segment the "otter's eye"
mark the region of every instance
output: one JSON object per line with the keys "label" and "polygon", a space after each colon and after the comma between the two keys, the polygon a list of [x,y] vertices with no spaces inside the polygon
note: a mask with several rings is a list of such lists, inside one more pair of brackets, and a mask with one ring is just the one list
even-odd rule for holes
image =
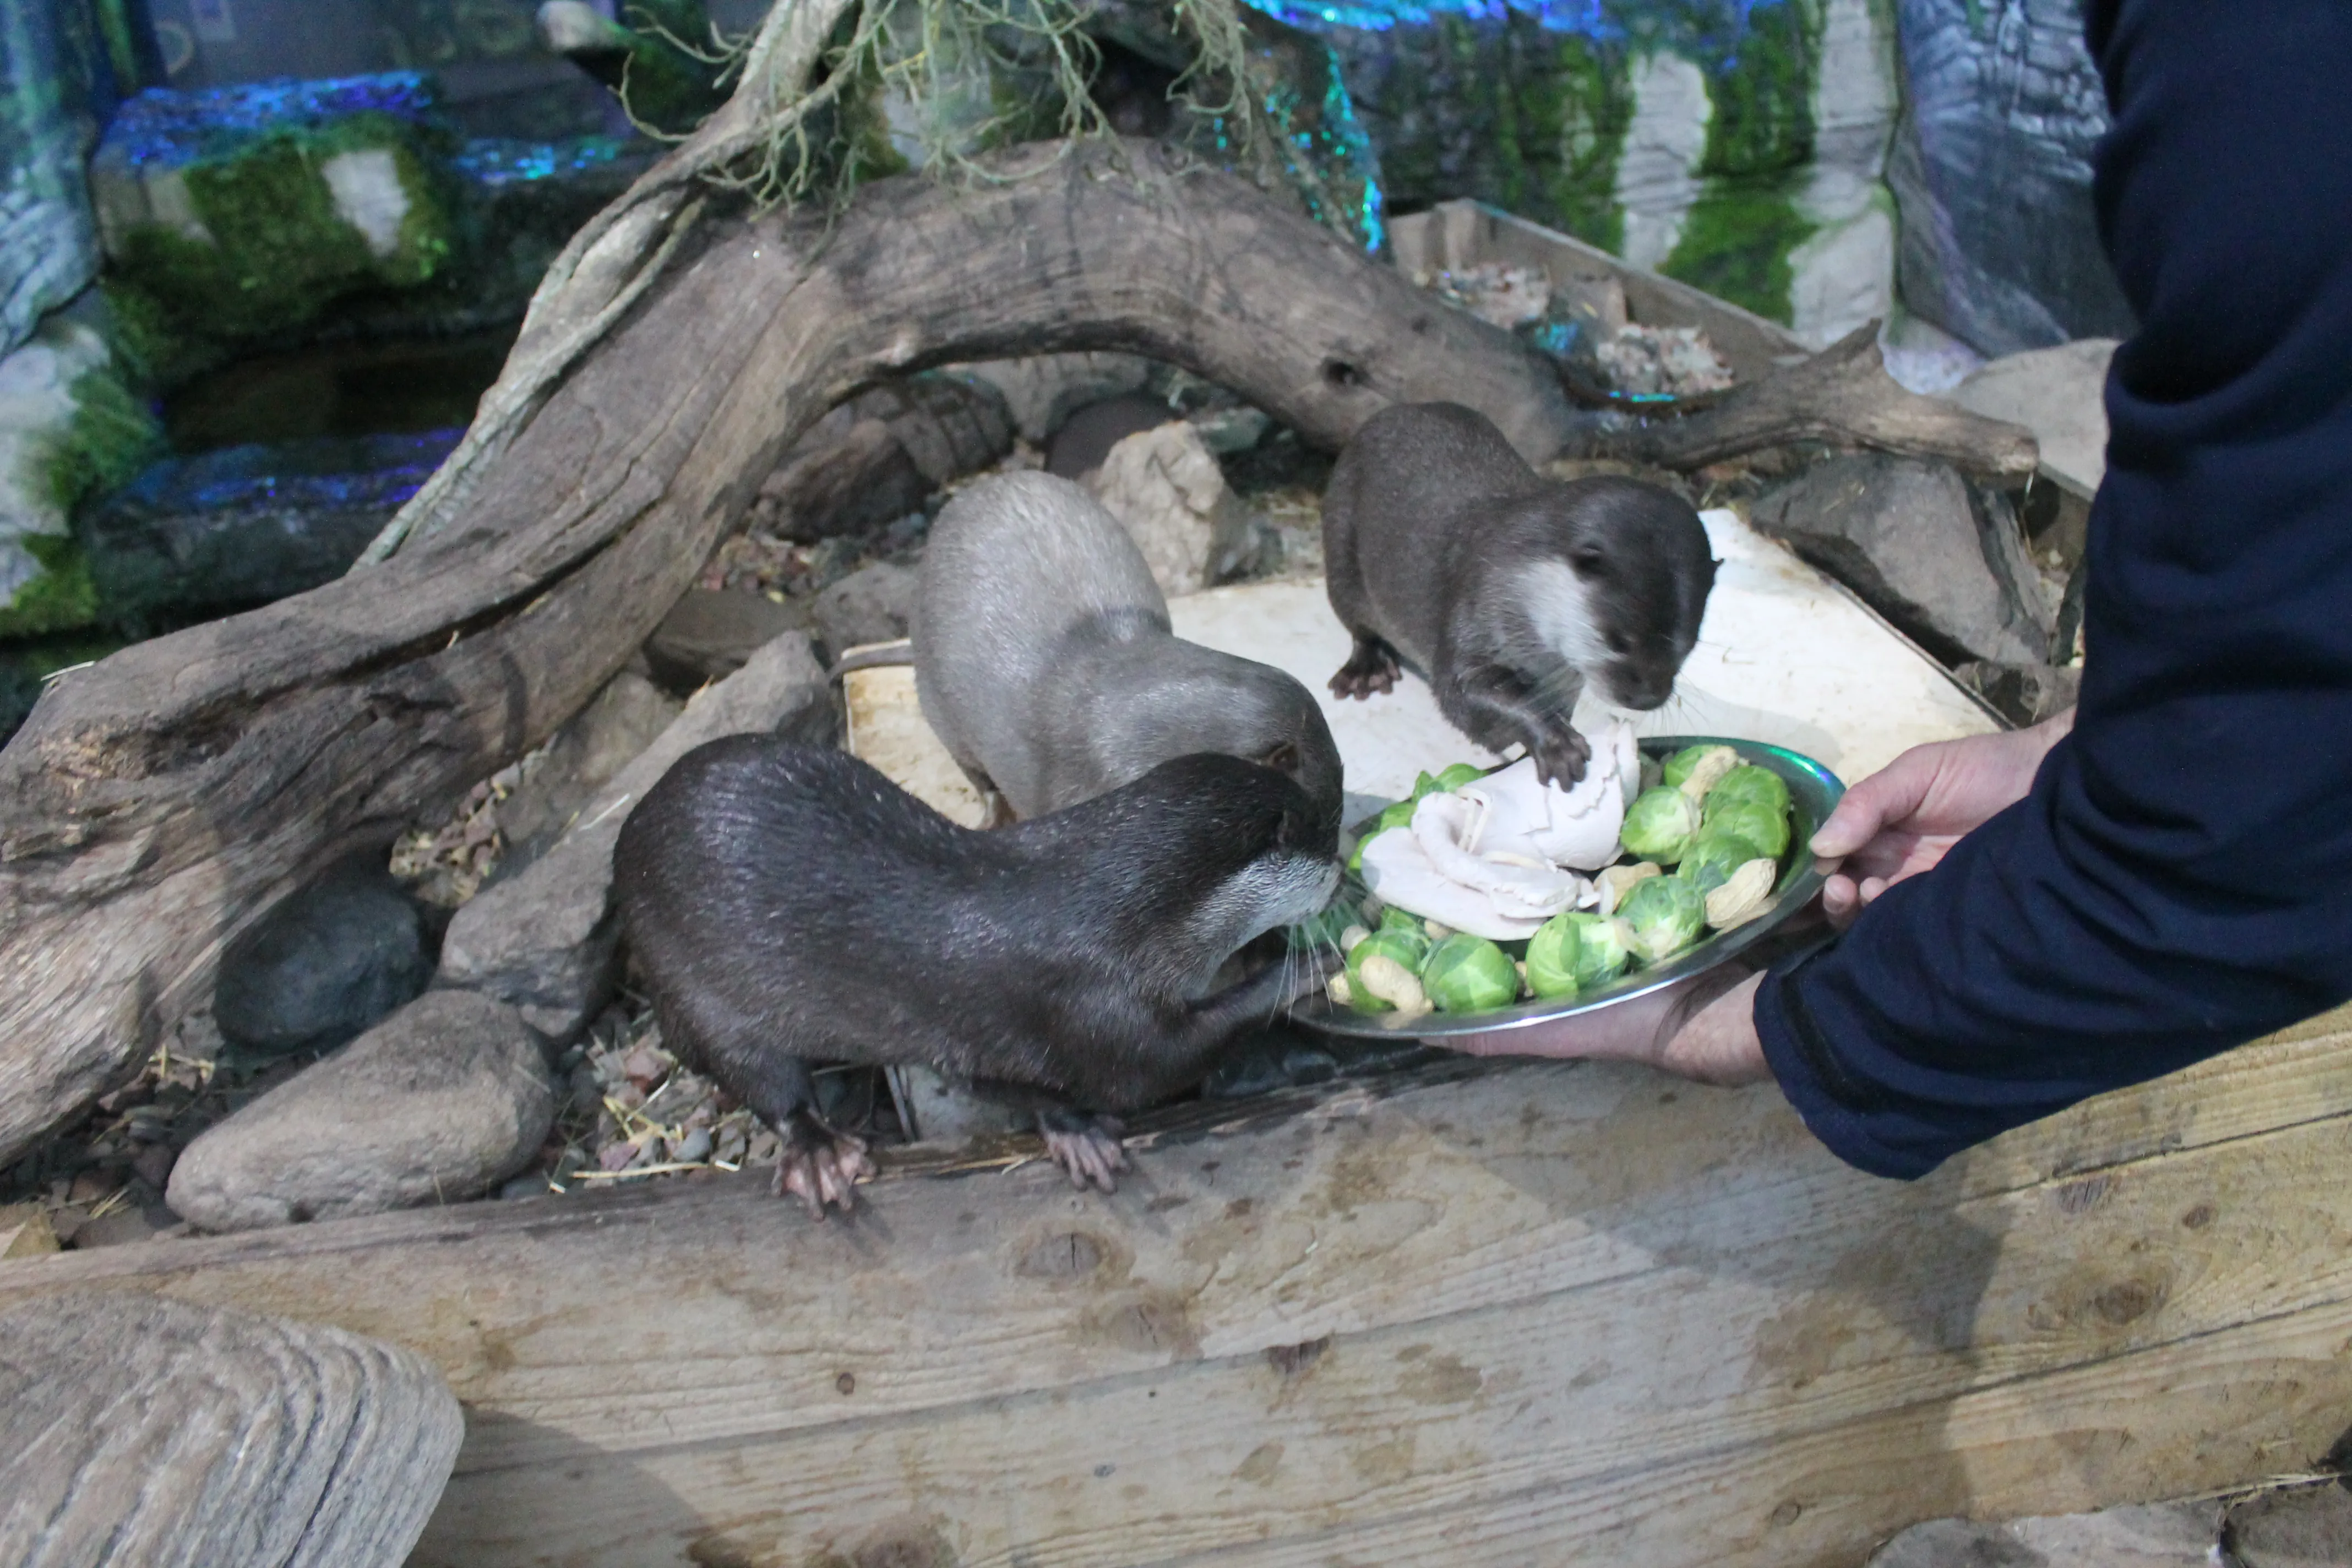
{"label": "otter's eye", "polygon": [[1627,655],[1631,650],[1631,641],[1622,633],[1612,629],[1606,634],[1604,639],[1607,647],[1612,653],[1622,657]]}

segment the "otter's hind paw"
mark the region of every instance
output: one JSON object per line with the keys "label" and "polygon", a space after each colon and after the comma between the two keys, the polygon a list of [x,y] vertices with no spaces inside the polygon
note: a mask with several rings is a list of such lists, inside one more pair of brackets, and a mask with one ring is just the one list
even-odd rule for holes
{"label": "otter's hind paw", "polygon": [[1402,675],[1402,666],[1393,649],[1381,638],[1357,633],[1349,658],[1328,683],[1335,697],[1366,700],[1376,692],[1391,692]]}
{"label": "otter's hind paw", "polygon": [[862,1139],[829,1130],[804,1113],[794,1116],[783,1131],[773,1190],[778,1196],[797,1196],[814,1220],[823,1221],[829,1206],[837,1205],[846,1215],[854,1205],[856,1183],[871,1179],[877,1173]]}
{"label": "otter's hind paw", "polygon": [[1049,1157],[1067,1173],[1074,1187],[1083,1190],[1090,1184],[1106,1194],[1116,1192],[1115,1172],[1132,1168],[1119,1139],[1121,1124],[1108,1117],[1041,1116],[1040,1125]]}

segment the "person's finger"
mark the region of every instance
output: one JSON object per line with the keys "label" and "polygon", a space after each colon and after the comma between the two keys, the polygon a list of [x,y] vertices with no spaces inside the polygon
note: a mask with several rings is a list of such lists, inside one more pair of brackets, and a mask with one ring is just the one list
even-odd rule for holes
{"label": "person's finger", "polygon": [[1659,1024],[1693,982],[1685,981],[1654,993],[1594,1011],[1544,1024],[1431,1041],[1472,1055],[1632,1059],[1653,1059],[1656,1053]]}
{"label": "person's finger", "polygon": [[1865,907],[1875,900],[1890,884],[1886,879],[1878,877],[1867,877],[1860,883],[1857,890],[1861,903]]}
{"label": "person's finger", "polygon": [[1901,822],[1917,811],[1934,780],[1937,766],[1930,748],[1916,747],[1903,753],[1885,768],[1855,784],[1841,800],[1810,841],[1809,847],[1816,858],[1833,863],[1864,847],[1889,823]]}
{"label": "person's finger", "polygon": [[1822,889],[1822,911],[1833,928],[1842,931],[1851,924],[1860,909],[1858,889],[1850,878],[1834,874],[1828,877]]}

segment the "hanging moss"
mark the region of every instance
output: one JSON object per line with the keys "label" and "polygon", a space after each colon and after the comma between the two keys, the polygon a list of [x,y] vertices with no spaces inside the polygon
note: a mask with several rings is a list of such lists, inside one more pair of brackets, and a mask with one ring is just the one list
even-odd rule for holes
{"label": "hanging moss", "polygon": [[1659,270],[1782,324],[1792,321],[1790,254],[1815,232],[1816,226],[1798,211],[1793,184],[1749,181],[1711,181],[1688,214],[1674,250]]}

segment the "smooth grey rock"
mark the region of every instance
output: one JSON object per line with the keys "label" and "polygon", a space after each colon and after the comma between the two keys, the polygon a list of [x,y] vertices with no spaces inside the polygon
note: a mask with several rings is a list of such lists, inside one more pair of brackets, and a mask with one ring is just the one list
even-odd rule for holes
{"label": "smooth grey rock", "polygon": [[951,372],[986,382],[1001,395],[1021,438],[1040,446],[1078,408],[1108,397],[1142,389],[1153,379],[1153,363],[1138,355],[1110,353],[1069,353],[1035,355],[1018,359],[981,362],[949,367]]}
{"label": "smooth grey rock", "polygon": [[675,689],[691,689],[734,673],[761,647],[791,631],[806,629],[812,622],[808,605],[800,599],[778,603],[756,592],[697,589],[687,592],[649,637],[644,651],[656,679]]}
{"label": "smooth grey rock", "polygon": [[374,854],[345,859],[314,882],[280,901],[236,941],[224,956],[215,983],[213,1015],[224,1038],[248,1054],[269,1056],[341,1045],[422,993],[434,972],[420,910]]}
{"label": "smooth grey rock", "polygon": [[1874,609],[1949,666],[1979,659],[2013,664],[2039,663],[2049,656],[2053,626],[2013,514],[1999,494],[1975,490],[1948,465],[1862,452],[1831,458],[1763,496],[1752,509],[1755,526],[1788,542],[1802,558],[1848,585]]}
{"label": "smooth grey rock", "polygon": [[813,616],[830,655],[837,660],[847,648],[907,637],[919,579],[916,569],[886,562],[872,562],[821,591],[814,600]]}
{"label": "smooth grey rock", "polygon": [[1089,404],[1075,411],[1048,441],[1045,455],[1047,473],[1083,483],[1101,467],[1112,448],[1127,437],[1155,429],[1179,416],[1163,399],[1138,394],[1125,394]]}
{"label": "smooth grey rock", "polygon": [[208,1230],[234,1231],[462,1200],[493,1187],[533,1157],[552,1122],[558,1096],[537,1038],[513,1008],[485,996],[446,990],[425,994],[347,1047],[245,1105],[194,1140],[174,1166],[166,1198],[174,1213]]}
{"label": "smooth grey rock", "polygon": [[1221,468],[1192,424],[1178,419],[1128,436],[1112,446],[1087,485],[1100,501],[1127,528],[1163,593],[1171,598],[1192,593],[1243,573],[1255,554],[1256,534],[1251,515],[1228,489]]}
{"label": "smooth grey rock", "polygon": [[611,894],[613,847],[629,810],[682,754],[709,741],[737,733],[782,731],[813,739],[831,733],[830,688],[803,633],[791,633],[761,647],[737,673],[697,694],[662,734],[590,800],[570,829],[541,858],[514,878],[495,882],[457,910],[443,940],[436,985],[479,991],[514,1005],[533,1029],[559,1043],[572,1040],[610,997],[618,931]]}
{"label": "smooth grey rock", "polygon": [[895,1066],[887,1069],[892,1098],[906,1123],[910,1142],[960,1142],[975,1137],[1021,1130],[1034,1125],[1034,1117],[984,1097],[925,1066]]}
{"label": "smooth grey rock", "polygon": [[497,809],[498,822],[507,840],[507,853],[499,867],[501,875],[513,875],[538,858],[574,818],[593,795],[656,740],[680,713],[683,706],[638,672],[625,668],[558,733],[536,768]]}
{"label": "smooth grey rock", "polygon": [[2108,429],[2104,402],[2105,383],[2118,342],[2113,338],[2087,339],[2048,349],[2009,355],[1983,365],[1948,395],[1949,400],[1973,411],[2032,429],[2040,447],[2039,471],[2084,500],[2095,495],[2104,477]]}
{"label": "smooth grey rock", "polygon": [[2352,1563],[2352,1491],[2341,1480],[2322,1485],[2268,1492],[2237,1504],[2229,1510],[2222,1538],[2223,1547],[2235,1568],[2344,1568]]}
{"label": "smooth grey rock", "polygon": [[2220,1535],[2221,1510],[2217,1502],[2131,1505],[2076,1515],[2042,1517],[1994,1524],[1950,1519],[1920,1523],[1893,1537],[1870,1558],[1865,1568],[2211,1568],[2213,1548]]}
{"label": "smooth grey rock", "polygon": [[236,1565],[240,1568],[396,1568],[413,1549],[446,1483],[465,1431],[462,1411],[436,1367],[415,1352],[331,1327],[181,1302],[147,1291],[77,1289],[37,1297],[0,1315],[0,1559],[18,1568],[86,1568],[91,1564]]}

